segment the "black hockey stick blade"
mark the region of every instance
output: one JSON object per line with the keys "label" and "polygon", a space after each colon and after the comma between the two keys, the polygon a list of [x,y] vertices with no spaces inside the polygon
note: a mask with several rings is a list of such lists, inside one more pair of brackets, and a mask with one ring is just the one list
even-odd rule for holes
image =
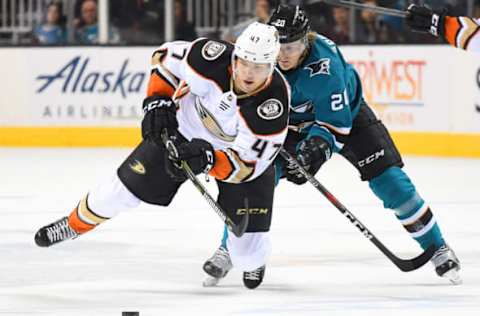
{"label": "black hockey stick blade", "polygon": [[392,261],[401,271],[406,272],[412,271],[417,269],[421,267],[431,260],[436,250],[436,246],[430,245],[424,252],[418,256],[412,259],[406,260],[395,257]]}

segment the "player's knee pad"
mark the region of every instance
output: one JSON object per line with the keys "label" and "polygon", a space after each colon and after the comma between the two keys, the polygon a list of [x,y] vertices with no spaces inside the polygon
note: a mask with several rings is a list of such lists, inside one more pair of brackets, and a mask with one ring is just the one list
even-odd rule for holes
{"label": "player's knee pad", "polygon": [[148,203],[165,206],[169,205],[182,182],[174,182],[167,173],[165,167],[165,148],[143,140],[142,142],[119,167],[117,172],[118,176],[122,182],[128,189],[132,193],[141,200]]}
{"label": "player's knee pad", "polygon": [[378,176],[369,181],[369,186],[375,194],[378,197],[382,200],[385,208],[393,209],[397,209],[412,199],[416,195],[416,191],[415,187],[406,173],[398,167],[390,167]]}
{"label": "player's knee pad", "polygon": [[265,264],[271,251],[271,245],[269,235],[269,233],[245,233],[242,237],[238,238],[233,234],[229,234],[227,241],[227,245],[232,262],[234,267],[243,271],[252,271]]}
{"label": "player's knee pad", "polygon": [[390,167],[394,166],[403,167],[403,163],[400,155],[384,124],[376,118],[368,106],[364,105],[357,116],[354,120],[352,130],[344,147],[340,153],[352,163],[360,173],[362,181],[368,181],[378,176]]}
{"label": "player's knee pad", "polygon": [[123,184],[116,174],[106,181],[102,183],[93,190],[89,192],[87,201],[89,208],[96,214],[105,218],[111,218],[124,210],[138,206],[141,201],[131,193]]}

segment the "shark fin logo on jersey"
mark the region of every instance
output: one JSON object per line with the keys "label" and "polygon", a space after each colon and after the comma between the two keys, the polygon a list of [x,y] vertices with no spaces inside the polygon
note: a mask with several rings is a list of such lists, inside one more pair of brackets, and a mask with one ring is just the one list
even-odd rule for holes
{"label": "shark fin logo on jersey", "polygon": [[322,58],[315,62],[309,64],[303,69],[310,70],[311,72],[310,77],[312,77],[318,74],[321,74],[330,75],[330,59],[328,58]]}
{"label": "shark fin logo on jersey", "polygon": [[226,49],[227,48],[225,44],[215,41],[208,41],[203,47],[201,52],[204,59],[209,60],[207,61],[212,61],[218,58]]}
{"label": "shark fin logo on jersey", "polygon": [[313,110],[313,105],[312,101],[307,101],[298,105],[291,105],[291,108],[294,112],[299,113],[311,112],[312,108]]}
{"label": "shark fin logo on jersey", "polygon": [[282,104],[279,100],[275,99],[268,99],[268,100],[261,104],[257,109],[257,114],[262,118],[266,120],[273,120],[278,118],[282,115],[284,110]]}

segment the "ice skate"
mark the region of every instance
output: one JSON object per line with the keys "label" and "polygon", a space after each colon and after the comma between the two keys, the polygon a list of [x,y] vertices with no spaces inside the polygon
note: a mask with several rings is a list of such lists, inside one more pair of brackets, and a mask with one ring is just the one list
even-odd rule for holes
{"label": "ice skate", "polygon": [[246,287],[250,289],[254,289],[256,288],[262,283],[264,276],[266,266],[264,265],[252,271],[246,272],[243,273],[243,282]]}
{"label": "ice skate", "polygon": [[445,277],[452,283],[456,285],[461,284],[462,280],[459,274],[460,267],[460,263],[454,251],[446,244],[437,249],[431,260],[435,268],[436,273],[441,277]]}
{"label": "ice skate", "polygon": [[216,251],[211,258],[206,261],[203,266],[203,270],[209,275],[203,282],[203,286],[207,287],[216,286],[220,280],[226,276],[233,266],[227,249],[221,246],[216,250]]}
{"label": "ice skate", "polygon": [[63,218],[39,229],[35,236],[35,243],[40,247],[49,247],[57,243],[77,237],[78,235],[70,226],[68,222],[68,217],[63,217]]}

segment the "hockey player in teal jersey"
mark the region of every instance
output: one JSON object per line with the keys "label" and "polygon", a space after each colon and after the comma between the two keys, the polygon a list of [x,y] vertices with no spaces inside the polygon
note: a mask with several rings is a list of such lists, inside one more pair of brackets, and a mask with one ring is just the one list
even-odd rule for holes
{"label": "hockey player in teal jersey", "polygon": [[[323,36],[310,32],[309,20],[300,6],[288,6],[280,5],[271,16],[269,23],[278,29],[281,43],[278,65],[291,87],[290,129],[284,146],[311,174],[315,174],[332,153],[337,153],[344,157],[359,171],[362,181],[368,181],[370,189],[382,201],[385,208],[393,211],[410,236],[416,240],[424,250],[433,244],[437,249],[432,259],[437,275],[448,278],[454,284],[462,283],[459,275],[460,263],[453,251],[446,243],[434,216],[430,208],[417,191],[408,175],[402,170],[403,164],[402,159],[385,126],[376,117],[363,98],[360,79],[353,67],[346,63],[339,49],[334,42]],[[224,237],[221,247],[204,263],[204,271],[210,276],[203,284],[207,286],[216,284],[232,267]],[[282,178],[297,184],[303,184],[307,181],[294,167],[289,165],[281,158],[277,157],[275,162],[277,181]],[[259,286],[265,272],[265,266],[243,277]]]}

